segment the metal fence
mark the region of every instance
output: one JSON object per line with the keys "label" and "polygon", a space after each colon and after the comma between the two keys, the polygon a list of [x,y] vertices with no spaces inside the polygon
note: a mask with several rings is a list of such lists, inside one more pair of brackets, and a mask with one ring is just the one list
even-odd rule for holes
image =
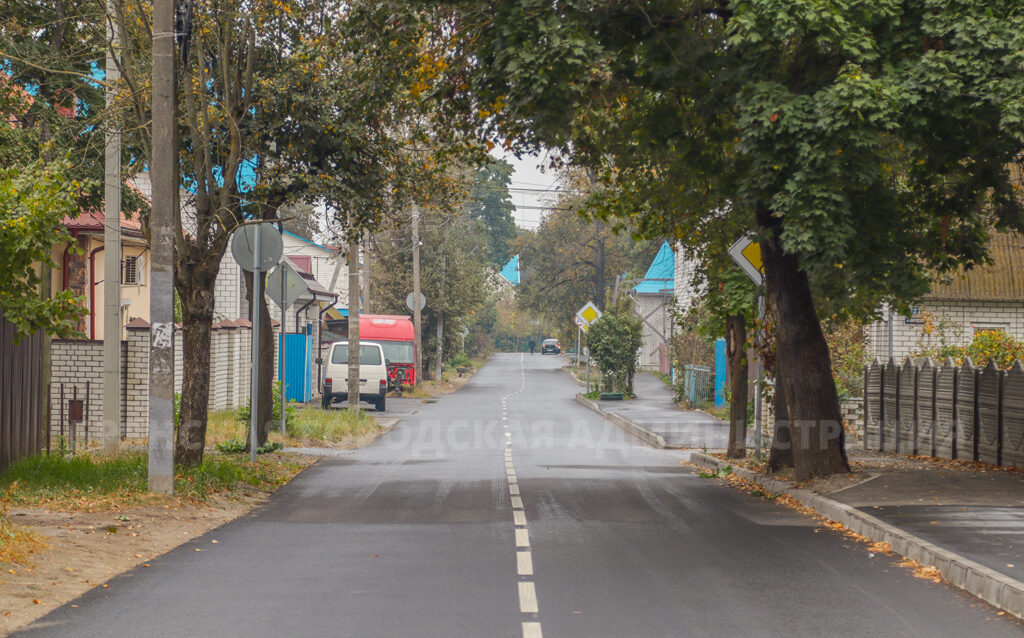
{"label": "metal fence", "polygon": [[47,339],[41,334],[34,334],[16,343],[16,331],[13,325],[4,318],[0,316],[0,471],[15,460],[41,452],[46,442],[46,421],[47,393],[44,384],[44,351]]}
{"label": "metal fence", "polygon": [[1009,371],[999,370],[993,362],[984,367],[975,366],[969,359],[960,367],[948,360],[940,367],[928,358],[916,364],[908,358],[901,366],[893,360],[884,365],[877,359],[865,368],[865,448],[952,459],[979,461],[992,464],[1024,467],[1024,367],[1018,360]]}
{"label": "metal fence", "polygon": [[692,365],[685,365],[683,369],[684,397],[691,407],[703,407],[713,403],[713,378],[710,366]]}

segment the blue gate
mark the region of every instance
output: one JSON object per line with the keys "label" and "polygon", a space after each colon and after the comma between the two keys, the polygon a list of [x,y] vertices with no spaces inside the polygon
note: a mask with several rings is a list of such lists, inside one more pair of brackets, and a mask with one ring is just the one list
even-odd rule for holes
{"label": "blue gate", "polygon": [[[304,333],[290,333],[282,336],[286,339],[284,361],[279,361],[278,377],[284,379],[285,395],[287,401],[309,402],[312,397],[313,382],[312,375],[313,335]],[[282,362],[284,366],[284,375],[280,374]],[[279,349],[281,344],[279,340]]]}

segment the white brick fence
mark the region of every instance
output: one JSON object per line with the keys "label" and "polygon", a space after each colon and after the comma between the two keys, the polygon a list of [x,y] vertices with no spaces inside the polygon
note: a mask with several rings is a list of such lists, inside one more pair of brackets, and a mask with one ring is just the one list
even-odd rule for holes
{"label": "white brick fence", "polygon": [[[87,400],[88,438],[92,439],[102,436],[103,422],[102,398],[103,392],[102,357],[103,340],[58,340],[54,339],[51,346],[51,434],[55,437],[61,430],[61,388],[63,383],[65,431],[67,427],[68,401],[72,399],[76,388],[79,399]],[[214,325],[211,337],[211,373],[209,410],[236,408],[248,402],[251,364],[251,324],[247,319],[223,321]],[[149,324],[142,320],[135,320],[127,326],[127,339],[121,342],[122,404],[121,436],[126,439],[145,438],[148,434],[149,349],[150,333]],[[182,347],[181,330],[177,327],[174,344],[175,365],[174,392],[181,392],[182,368]],[[278,327],[274,327],[275,365]],[[79,431],[77,435],[80,441],[85,433]]]}

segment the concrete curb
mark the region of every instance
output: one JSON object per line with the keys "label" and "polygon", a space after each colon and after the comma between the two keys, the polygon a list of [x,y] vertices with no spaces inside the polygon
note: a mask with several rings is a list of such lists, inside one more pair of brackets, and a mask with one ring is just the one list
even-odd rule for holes
{"label": "concrete curb", "polygon": [[564,366],[560,369],[564,370],[577,385],[584,387],[587,386],[585,382],[579,379],[569,370],[567,366]]}
{"label": "concrete curb", "polygon": [[576,401],[614,423],[626,432],[637,438],[643,442],[655,448],[662,449],[666,448],[667,444],[663,437],[632,422],[617,414],[605,411],[601,409],[597,402],[587,399],[581,394],[576,394]]}
{"label": "concrete curb", "polygon": [[[851,531],[877,542],[888,542],[894,552],[923,565],[937,568],[944,579],[954,585],[996,607],[1024,620],[1024,583],[934,544],[850,506],[807,490],[791,488],[781,482],[740,467],[733,466],[733,473],[761,485],[771,492],[784,493],[793,497],[806,507],[831,520],[841,524]],[[690,456],[691,463],[717,471],[732,464],[702,453],[694,452]]]}

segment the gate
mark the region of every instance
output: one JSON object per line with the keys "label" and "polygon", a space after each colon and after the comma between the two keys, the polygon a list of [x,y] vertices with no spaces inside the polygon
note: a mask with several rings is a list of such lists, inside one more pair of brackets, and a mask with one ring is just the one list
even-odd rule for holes
{"label": "gate", "polygon": [[0,471],[16,460],[42,452],[47,438],[46,408],[48,397],[43,381],[45,372],[43,368],[44,352],[48,342],[41,333],[32,334],[15,343],[16,330],[13,324],[0,316]]}
{"label": "gate", "polygon": [[713,390],[711,370],[709,366],[693,365],[686,365],[683,370],[684,378],[684,394],[691,407],[699,407],[709,405],[713,400]]}
{"label": "gate", "polygon": [[283,362],[279,362],[278,377],[284,380],[284,389],[286,400],[305,403],[311,401],[313,386],[312,370],[313,350],[313,338],[311,334],[301,333],[289,333],[284,335],[285,342],[284,373],[280,369]]}

